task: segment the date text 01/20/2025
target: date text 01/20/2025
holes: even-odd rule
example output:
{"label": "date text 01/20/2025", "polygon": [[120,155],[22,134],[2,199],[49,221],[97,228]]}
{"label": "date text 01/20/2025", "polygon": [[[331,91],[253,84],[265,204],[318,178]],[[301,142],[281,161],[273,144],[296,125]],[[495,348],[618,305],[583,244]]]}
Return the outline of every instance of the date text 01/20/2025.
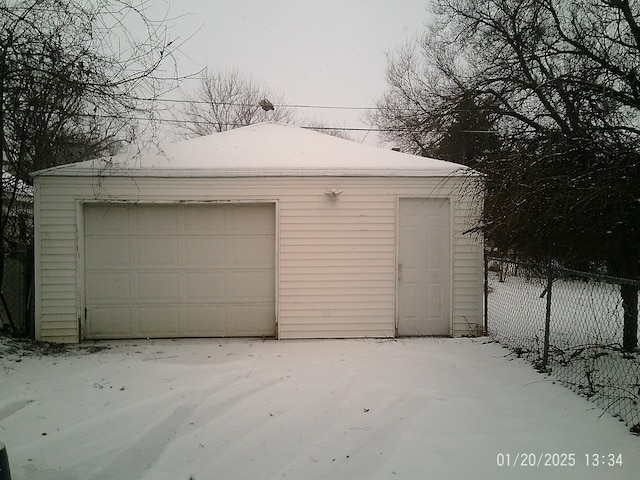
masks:
{"label": "date text 01/20/2025", "polygon": [[573,467],[577,465],[583,460],[582,465],[589,467],[621,467],[623,464],[623,458],[621,453],[586,453],[582,456],[574,453],[498,453],[496,456],[496,462],[498,467]]}

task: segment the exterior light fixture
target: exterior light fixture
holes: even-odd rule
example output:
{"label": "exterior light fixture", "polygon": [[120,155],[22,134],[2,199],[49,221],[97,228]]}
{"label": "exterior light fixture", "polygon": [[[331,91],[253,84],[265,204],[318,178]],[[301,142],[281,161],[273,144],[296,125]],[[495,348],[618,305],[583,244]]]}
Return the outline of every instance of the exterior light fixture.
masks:
{"label": "exterior light fixture", "polygon": [[324,194],[330,199],[333,200],[337,199],[337,197],[343,193],[343,190],[339,190],[335,188],[330,188],[332,189],[328,189]]}

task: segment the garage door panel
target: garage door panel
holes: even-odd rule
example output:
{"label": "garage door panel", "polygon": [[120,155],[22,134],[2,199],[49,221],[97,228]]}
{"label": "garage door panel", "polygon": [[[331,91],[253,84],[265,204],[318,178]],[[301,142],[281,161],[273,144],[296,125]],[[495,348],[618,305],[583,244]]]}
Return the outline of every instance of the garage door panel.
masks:
{"label": "garage door panel", "polygon": [[90,263],[88,267],[104,267],[108,268],[128,266],[131,262],[130,249],[130,243],[128,238],[95,238],[89,237],[85,243],[85,247],[86,257]]}
{"label": "garage door panel", "polygon": [[227,297],[227,272],[212,272],[207,271],[203,272],[185,272],[185,283],[186,287],[185,298],[188,301],[214,301],[223,302]]}
{"label": "garage door panel", "polygon": [[274,309],[273,305],[230,305],[228,313],[227,329],[237,336],[268,336],[273,335],[273,325],[275,320]]}
{"label": "garage door panel", "polygon": [[238,206],[232,207],[229,211],[229,217],[227,221],[229,230],[234,233],[239,233],[260,234],[266,231],[272,231],[275,224],[275,213],[269,204],[264,205]]}
{"label": "garage door panel", "polygon": [[178,255],[179,247],[177,238],[141,238],[136,241],[136,264],[143,267],[148,266],[161,266],[178,267]]}
{"label": "garage door panel", "polygon": [[252,237],[243,236],[233,240],[233,244],[230,250],[234,253],[231,259],[234,264],[243,265],[267,266],[271,264],[275,249],[274,238],[265,236],[263,237],[258,236]]}
{"label": "garage door panel", "polygon": [[112,338],[145,337],[275,335],[275,208],[273,204],[129,205],[120,204],[108,205],[87,204],[85,208],[85,237],[84,246],[86,323],[84,338]]}
{"label": "garage door panel", "polygon": [[147,272],[147,273],[137,273],[137,299],[144,302],[151,301],[164,303],[180,301],[179,282],[179,274],[176,272]]}
{"label": "garage door panel", "polygon": [[186,336],[218,336],[233,335],[228,332],[226,319],[227,315],[227,307],[224,305],[209,305],[205,306],[187,306],[186,311],[185,320],[183,326],[182,334]]}
{"label": "garage door panel", "polygon": [[127,273],[107,273],[102,272],[98,273],[87,274],[85,278],[85,286],[87,303],[96,304],[129,303],[131,300],[131,288],[130,275]]}
{"label": "garage door panel", "polygon": [[128,338],[132,336],[131,323],[131,309],[127,307],[103,307],[93,308],[88,312],[87,319],[87,328],[91,333],[92,338]]}
{"label": "garage door panel", "polygon": [[226,265],[226,241],[224,237],[207,237],[203,238],[189,238],[185,239],[186,265],[190,267],[193,266],[205,266],[209,267],[222,266]]}
{"label": "garage door panel", "polygon": [[138,205],[131,210],[134,212],[135,224],[135,230],[138,235],[177,234],[178,230],[178,206],[169,206],[165,205],[161,206],[153,205]]}
{"label": "garage door panel", "polygon": [[186,211],[184,217],[184,232],[188,234],[202,235],[205,234],[220,234],[220,225],[224,225],[226,213],[225,205],[192,205]]}
{"label": "garage door panel", "polygon": [[427,311],[433,311],[437,312],[441,311],[444,306],[442,304],[443,292],[442,286],[439,281],[436,283],[429,283],[427,286],[427,297],[429,300],[427,308],[430,309]]}
{"label": "garage door panel", "polygon": [[229,275],[231,284],[229,290],[230,294],[228,296],[230,300],[238,302],[247,299],[258,302],[263,302],[271,300],[274,296],[274,292],[275,286],[272,272],[266,271],[246,271],[242,272],[231,272]]}
{"label": "garage door panel", "polygon": [[118,233],[128,234],[129,230],[129,207],[121,205],[109,205],[93,204],[88,206],[92,214],[85,216],[85,236],[106,234],[111,236]]}
{"label": "garage door panel", "polygon": [[157,337],[180,336],[179,324],[180,310],[178,306],[146,306],[137,308],[138,327],[138,331],[141,336],[150,337]]}

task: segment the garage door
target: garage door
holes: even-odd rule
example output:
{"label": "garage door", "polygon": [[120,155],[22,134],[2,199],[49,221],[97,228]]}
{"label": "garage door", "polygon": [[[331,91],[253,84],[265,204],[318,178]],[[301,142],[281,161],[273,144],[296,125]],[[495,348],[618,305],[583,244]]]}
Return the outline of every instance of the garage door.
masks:
{"label": "garage door", "polygon": [[89,339],[120,338],[229,336],[275,336],[275,208],[273,204],[186,204],[162,205],[87,204],[84,211],[85,322],[84,337]]}

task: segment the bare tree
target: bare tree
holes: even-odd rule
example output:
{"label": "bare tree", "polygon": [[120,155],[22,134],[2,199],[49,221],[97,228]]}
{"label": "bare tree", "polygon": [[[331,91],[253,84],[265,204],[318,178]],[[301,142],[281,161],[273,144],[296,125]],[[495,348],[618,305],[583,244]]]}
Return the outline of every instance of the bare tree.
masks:
{"label": "bare tree", "polygon": [[380,138],[405,152],[426,156],[435,156],[434,147],[441,135],[442,129],[441,123],[446,120],[451,113],[453,100],[458,94],[454,84],[455,77],[440,70],[441,63],[435,54],[438,53],[438,45],[431,36],[425,36],[424,41],[406,45],[388,57],[387,76],[388,90],[379,102],[376,109],[366,116],[369,121],[381,129]]}
{"label": "bare tree", "polygon": [[[146,15],[147,0],[0,0],[0,169],[2,176],[0,187],[0,253],[7,243],[26,240],[16,237],[11,226],[17,217],[16,209],[24,203],[25,188],[31,183],[29,172],[40,169],[93,157],[114,151],[124,141],[132,141],[135,137],[135,119],[149,107],[139,99],[154,97],[164,80],[157,74],[176,48],[168,38],[163,23],[154,21]],[[4,263],[0,260],[0,283],[2,279]],[[162,77],[172,77],[163,72]]]}
{"label": "bare tree", "polygon": [[[611,274],[636,279],[640,274],[640,113],[640,2],[633,0],[434,0],[437,21],[416,47],[405,49],[390,59],[388,94],[382,99],[375,123],[391,131],[389,135],[427,153],[433,152],[460,122],[461,111],[479,121],[477,130],[467,121],[466,134],[489,135],[496,143],[485,142],[473,165],[487,176],[487,193],[482,229],[493,245],[531,259],[547,261],[551,259],[582,268],[606,266]],[[621,290],[625,315],[622,347],[630,351],[637,346],[637,288]]]}
{"label": "bare tree", "polygon": [[243,77],[237,70],[225,73],[212,73],[208,71],[202,76],[197,91],[186,95],[186,102],[182,114],[181,127],[186,138],[206,135],[266,121],[275,121],[287,123],[293,121],[294,116],[292,110],[284,105],[282,99],[267,89],[258,85],[251,77]]}

